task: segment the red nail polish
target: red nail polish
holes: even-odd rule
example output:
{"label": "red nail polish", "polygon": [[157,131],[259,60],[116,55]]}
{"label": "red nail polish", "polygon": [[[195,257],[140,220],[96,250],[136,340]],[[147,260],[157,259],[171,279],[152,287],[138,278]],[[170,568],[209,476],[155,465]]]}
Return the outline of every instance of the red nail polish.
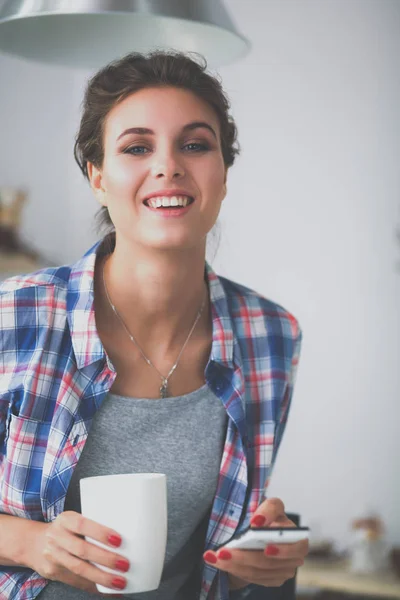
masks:
{"label": "red nail polish", "polygon": [[126,580],[123,579],[118,577],[115,577],[112,581],[112,586],[115,588],[120,589],[124,589],[126,586]]}
{"label": "red nail polish", "polygon": [[276,556],[278,553],[279,555],[279,548],[275,546],[271,545],[267,547],[265,551],[265,554],[269,556]]}
{"label": "red nail polish", "polygon": [[116,535],[111,534],[108,536],[108,540],[109,544],[114,545],[112,546],[118,547],[121,545],[122,541],[121,537]]}
{"label": "red nail polish", "polygon": [[258,515],[254,517],[253,517],[251,521],[251,525],[253,525],[257,527],[261,527],[265,523],[266,519],[263,515]]}
{"label": "red nail polish", "polygon": [[124,559],[120,559],[116,561],[115,566],[116,569],[122,571],[122,572],[126,572],[129,570],[130,566],[129,561],[128,561]]}
{"label": "red nail polish", "polygon": [[218,558],[223,560],[227,560],[232,558],[232,557],[231,553],[227,550],[226,549],[222,549],[218,554]]}
{"label": "red nail polish", "polygon": [[209,551],[207,551],[204,555],[204,559],[208,562],[214,564],[217,562],[217,559],[213,553]]}

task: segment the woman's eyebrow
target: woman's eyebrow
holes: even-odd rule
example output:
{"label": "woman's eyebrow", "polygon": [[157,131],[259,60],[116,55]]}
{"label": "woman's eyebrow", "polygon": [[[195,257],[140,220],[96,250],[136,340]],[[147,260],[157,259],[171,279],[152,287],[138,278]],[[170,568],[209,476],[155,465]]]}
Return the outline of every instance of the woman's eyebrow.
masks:
{"label": "woman's eyebrow", "polygon": [[[190,131],[199,128],[204,128],[210,131],[213,135],[216,140],[217,138],[216,134],[212,126],[205,122],[200,121],[196,121],[187,124],[182,127],[182,131]],[[118,136],[117,141],[123,137],[130,134],[147,135],[155,135],[154,131],[148,128],[140,127],[132,127],[134,128],[129,128],[125,130]]]}
{"label": "woman's eyebrow", "polygon": [[190,123],[186,125],[181,129],[184,131],[190,131],[199,128],[204,128],[210,130],[216,140],[217,136],[212,126],[205,122],[201,121],[196,121]]}

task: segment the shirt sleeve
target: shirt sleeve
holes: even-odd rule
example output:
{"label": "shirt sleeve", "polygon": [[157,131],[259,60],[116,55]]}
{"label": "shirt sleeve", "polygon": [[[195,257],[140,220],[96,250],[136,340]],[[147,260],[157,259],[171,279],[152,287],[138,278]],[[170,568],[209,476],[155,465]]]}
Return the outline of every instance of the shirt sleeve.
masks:
{"label": "shirt sleeve", "polygon": [[[15,310],[16,302],[13,290],[5,289],[7,285],[12,288],[12,280],[6,280],[0,283],[0,491],[3,485],[4,467],[3,462],[6,456],[9,420],[11,415],[10,402],[11,395],[10,390],[10,380],[14,372],[18,375],[16,346],[17,348],[17,319]],[[44,588],[47,582],[42,576],[28,568],[17,566],[8,566],[0,565],[0,600],[31,600]],[[0,501],[0,515],[7,514],[4,510],[2,501]]]}

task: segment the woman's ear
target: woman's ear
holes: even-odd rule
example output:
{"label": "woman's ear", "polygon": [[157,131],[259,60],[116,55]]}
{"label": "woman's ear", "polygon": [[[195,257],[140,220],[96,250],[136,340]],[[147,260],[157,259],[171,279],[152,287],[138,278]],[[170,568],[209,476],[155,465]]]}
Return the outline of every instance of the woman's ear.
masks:
{"label": "woman's ear", "polygon": [[107,206],[106,191],[103,187],[103,178],[101,170],[96,167],[93,163],[87,161],[87,170],[90,184],[96,198],[103,206]]}
{"label": "woman's ear", "polygon": [[223,190],[223,199],[224,199],[227,193],[227,168],[225,171],[224,181]]}

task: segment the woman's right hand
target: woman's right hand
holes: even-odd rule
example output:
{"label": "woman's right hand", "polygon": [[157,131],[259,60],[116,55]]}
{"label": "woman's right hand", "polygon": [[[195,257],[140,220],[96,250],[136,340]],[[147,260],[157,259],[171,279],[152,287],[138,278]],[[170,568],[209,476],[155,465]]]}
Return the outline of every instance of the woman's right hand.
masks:
{"label": "woman's right hand", "polygon": [[105,572],[91,563],[92,562],[123,572],[129,570],[129,561],[124,557],[114,552],[103,549],[85,540],[83,536],[87,536],[112,548],[118,547],[121,543],[121,538],[118,533],[73,511],[65,511],[50,523],[40,523],[31,539],[32,543],[29,549],[29,558],[26,562],[28,566],[47,579],[64,583],[82,590],[100,595],[95,583],[121,592],[127,583],[125,577]]}

